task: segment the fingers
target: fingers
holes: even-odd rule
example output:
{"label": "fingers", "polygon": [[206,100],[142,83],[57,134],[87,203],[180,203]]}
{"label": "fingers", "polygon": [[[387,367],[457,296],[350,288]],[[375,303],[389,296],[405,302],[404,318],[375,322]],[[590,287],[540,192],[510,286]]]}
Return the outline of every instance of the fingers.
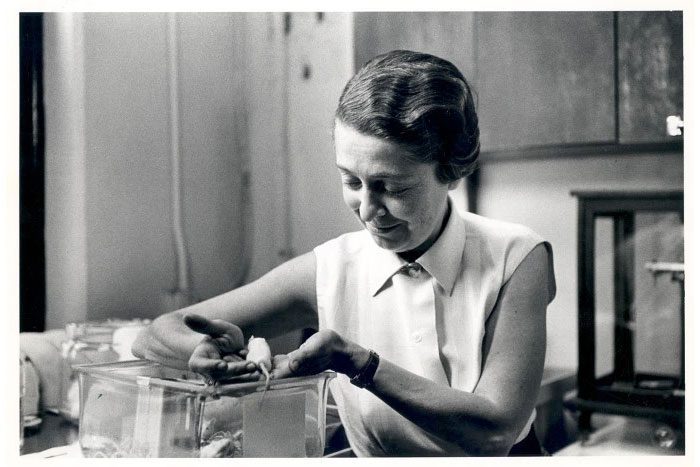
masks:
{"label": "fingers", "polygon": [[222,356],[218,347],[215,339],[206,335],[195,348],[188,362],[188,366],[190,370],[211,378],[216,379],[235,377],[256,371],[257,367],[254,363],[245,361],[240,355],[230,354]]}
{"label": "fingers", "polygon": [[189,362],[189,368],[193,371],[216,380],[229,379],[234,378],[249,381],[256,381],[260,379],[260,373],[253,362],[247,362],[243,360],[233,361],[229,361],[216,358],[211,358],[207,356],[193,354]]}
{"label": "fingers", "polygon": [[288,359],[287,365],[292,373],[298,372],[302,363],[305,358],[305,352],[300,348],[291,352],[287,355]]}
{"label": "fingers", "polygon": [[237,326],[220,319],[211,320],[203,316],[192,313],[188,313],[183,316],[183,322],[191,329],[196,332],[203,334],[207,334],[213,337],[220,337]]}
{"label": "fingers", "polygon": [[135,339],[132,344],[131,351],[134,356],[141,359],[145,359],[146,344],[147,338],[146,333],[149,329],[145,329],[140,331]]}
{"label": "fingers", "polygon": [[196,332],[214,337],[228,337],[231,341],[232,347],[239,349],[244,347],[244,338],[241,329],[233,324],[221,319],[215,319],[211,320],[203,316],[192,313],[188,313],[183,316],[183,322],[192,330]]}
{"label": "fingers", "polygon": [[320,354],[309,347],[305,348],[303,346],[287,355],[288,359],[287,366],[288,370],[295,376],[310,375],[318,373],[326,369],[326,367],[324,355]]}
{"label": "fingers", "polygon": [[242,350],[234,354],[228,354],[223,356],[222,359],[228,362],[238,361],[245,360],[246,354],[247,356],[248,351],[244,349],[242,349]]}
{"label": "fingers", "polygon": [[273,357],[272,366],[272,370],[270,373],[272,379],[280,379],[289,377],[294,375],[293,371],[289,368],[289,355],[277,355]]}
{"label": "fingers", "polygon": [[209,335],[213,337],[219,337],[237,327],[232,324],[220,319],[211,320],[203,316],[192,313],[188,313],[183,316],[183,322],[191,329],[196,332]]}
{"label": "fingers", "polygon": [[310,337],[296,350],[288,354],[289,359],[288,366],[290,371],[295,375],[309,375],[318,373],[328,369],[335,369],[336,364],[334,363],[340,353],[339,350],[342,346],[342,342],[336,332],[325,330],[316,333]]}
{"label": "fingers", "polygon": [[254,382],[260,382],[265,380],[265,376],[259,371],[252,372],[236,376],[229,376],[223,377],[218,379],[219,382],[229,384],[247,383]]}
{"label": "fingers", "polygon": [[188,366],[192,371],[209,376],[222,372],[227,368],[227,363],[221,359],[218,350],[211,341],[211,338],[206,338],[196,346],[188,362]]}
{"label": "fingers", "polygon": [[208,334],[208,330],[211,325],[211,321],[204,317],[200,315],[192,313],[188,313],[183,316],[183,322],[191,329],[196,332],[204,334]]}
{"label": "fingers", "polygon": [[221,360],[215,359],[209,359],[201,357],[200,358],[192,356],[189,361],[188,365],[191,371],[207,376],[217,378],[224,373],[227,368],[227,363]]}
{"label": "fingers", "polygon": [[253,373],[253,372],[257,372],[259,377],[258,369],[255,363],[242,360],[240,361],[232,361],[226,362],[226,368],[224,374],[227,377],[231,377],[242,376]]}

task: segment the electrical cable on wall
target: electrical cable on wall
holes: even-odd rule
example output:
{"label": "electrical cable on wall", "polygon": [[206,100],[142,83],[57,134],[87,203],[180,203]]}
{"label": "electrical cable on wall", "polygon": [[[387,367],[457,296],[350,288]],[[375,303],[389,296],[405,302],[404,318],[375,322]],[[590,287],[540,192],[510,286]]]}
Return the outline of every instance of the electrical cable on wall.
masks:
{"label": "electrical cable on wall", "polygon": [[177,22],[176,13],[167,13],[168,35],[168,61],[170,117],[171,159],[171,195],[172,225],[174,241],[177,273],[177,285],[171,292],[172,297],[177,301],[178,306],[186,306],[192,302],[192,294],[190,288],[190,266],[184,232],[183,219],[181,175],[180,124],[179,105]]}
{"label": "electrical cable on wall", "polygon": [[[283,248],[278,251],[278,259],[285,261],[294,257],[295,253],[293,247],[293,227],[292,212],[291,189],[291,164],[290,159],[289,96],[290,42],[286,37],[284,42],[283,69],[287,74],[284,83],[282,106],[282,112],[285,117],[284,121],[283,136],[283,155],[282,159],[284,179],[284,191],[287,195],[283,199],[284,206],[283,211],[284,221],[283,225],[284,231],[284,237]],[[284,14],[284,30],[285,36],[291,35],[292,13],[288,12]]]}
{"label": "electrical cable on wall", "polygon": [[[172,224],[177,274],[177,284],[169,293],[169,301],[168,308],[175,309],[183,307],[198,301],[192,282],[192,267],[184,229],[182,174],[181,129],[180,110],[178,26],[176,13],[167,13],[168,37],[167,43],[168,51],[168,61],[170,120],[171,158],[171,180]],[[252,238],[246,219],[252,219],[252,202],[250,194],[250,175],[246,159],[241,168],[240,200],[243,212],[242,220],[239,224],[240,251],[238,255],[237,273],[232,279],[230,286],[235,288],[245,284],[251,264]],[[243,117],[235,121],[246,121]],[[244,134],[244,130],[233,134]],[[239,151],[244,155],[246,150]]]}
{"label": "electrical cable on wall", "polygon": [[247,167],[247,160],[242,170],[240,190],[242,211],[242,220],[239,224],[239,243],[240,247],[238,256],[240,260],[238,271],[233,281],[232,286],[234,288],[240,287],[246,283],[252,262],[251,253],[253,250],[253,239],[250,230],[249,223],[245,220],[253,218],[252,205],[252,200],[250,194],[250,173]]}

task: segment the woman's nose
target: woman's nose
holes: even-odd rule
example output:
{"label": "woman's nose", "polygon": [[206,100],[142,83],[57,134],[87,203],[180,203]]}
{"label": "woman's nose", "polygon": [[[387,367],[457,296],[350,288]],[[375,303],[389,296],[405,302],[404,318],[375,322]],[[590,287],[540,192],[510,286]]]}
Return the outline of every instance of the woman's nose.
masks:
{"label": "woman's nose", "polygon": [[359,213],[360,219],[364,222],[370,222],[376,217],[380,217],[386,214],[386,210],[378,199],[376,195],[369,190],[363,190],[363,191],[360,197]]}

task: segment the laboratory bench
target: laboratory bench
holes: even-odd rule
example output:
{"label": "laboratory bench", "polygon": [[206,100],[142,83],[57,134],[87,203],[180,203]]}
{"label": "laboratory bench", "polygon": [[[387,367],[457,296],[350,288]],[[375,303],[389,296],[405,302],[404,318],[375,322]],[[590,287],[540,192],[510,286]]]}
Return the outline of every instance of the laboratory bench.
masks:
{"label": "laboratory bench", "polygon": [[78,426],[66,420],[62,416],[52,413],[44,413],[41,417],[41,423],[35,427],[29,428],[25,428],[24,443],[20,451],[21,455],[41,452],[56,447],[70,445],[78,440]]}
{"label": "laboratory bench", "polygon": [[660,456],[681,456],[685,454],[683,435],[669,426],[649,418],[596,413],[591,416],[592,432],[584,439],[578,439],[555,453],[554,456],[643,456],[647,455]]}
{"label": "laboratory bench", "polygon": [[[555,456],[624,455],[684,455],[684,440],[681,431],[648,418],[609,414],[593,414],[591,422],[593,429],[586,439],[581,439],[577,430],[576,411],[568,407],[567,400],[576,395],[576,375],[574,369],[546,368],[537,402],[537,417],[535,421],[535,430],[544,448]],[[78,427],[61,416],[51,413],[43,413],[40,426],[25,430],[24,444],[20,454],[42,453],[40,457],[81,456],[78,445]],[[326,413],[326,437],[324,457],[353,457],[333,400],[329,397]]]}
{"label": "laboratory bench", "polygon": [[[592,421],[593,431],[585,441],[577,439],[572,413],[565,410],[563,414],[557,415],[556,403],[550,407],[541,404],[535,425],[542,442],[553,456],[595,456],[684,455],[684,443],[682,438],[674,437],[677,433],[663,438],[659,436],[664,426],[646,418],[599,414],[593,414]],[[76,444],[78,439],[78,427],[74,424],[66,421],[59,415],[48,413],[43,416],[41,425],[35,429],[27,430],[21,454],[42,453],[44,458],[69,456],[80,456],[80,451]],[[336,410],[331,406],[327,412],[326,441],[324,457],[355,457],[350,449]]]}
{"label": "laboratory bench", "polygon": [[[593,432],[586,441],[577,440],[552,453],[555,456],[610,456],[671,455],[675,456],[684,454],[683,443],[672,444],[658,438],[657,431],[660,427],[649,419],[599,414],[593,414],[592,419]],[[21,454],[45,452],[44,458],[71,456],[79,456],[79,450],[76,445],[79,429],[56,414],[46,414],[41,427],[34,433],[27,432]],[[329,414],[326,447],[323,457],[354,457],[353,452],[349,449],[341,424]],[[65,449],[57,448],[64,445]]]}

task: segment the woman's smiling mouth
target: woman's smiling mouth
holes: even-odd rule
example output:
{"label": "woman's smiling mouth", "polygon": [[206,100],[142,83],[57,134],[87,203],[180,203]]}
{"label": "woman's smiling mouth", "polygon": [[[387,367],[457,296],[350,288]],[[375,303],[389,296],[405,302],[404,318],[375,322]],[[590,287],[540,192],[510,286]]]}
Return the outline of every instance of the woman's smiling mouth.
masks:
{"label": "woman's smiling mouth", "polygon": [[364,224],[368,230],[373,233],[382,234],[388,233],[400,225],[401,224],[395,224],[390,226],[384,227],[376,226],[372,224],[368,223]]}

